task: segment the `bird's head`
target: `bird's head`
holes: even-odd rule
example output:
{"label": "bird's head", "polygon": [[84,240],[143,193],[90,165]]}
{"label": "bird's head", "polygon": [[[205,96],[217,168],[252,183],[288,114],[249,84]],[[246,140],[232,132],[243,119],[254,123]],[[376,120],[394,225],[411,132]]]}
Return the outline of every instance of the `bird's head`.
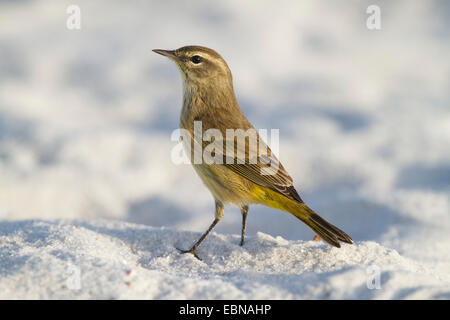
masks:
{"label": "bird's head", "polygon": [[183,75],[184,81],[191,82],[201,85],[219,81],[220,82],[231,83],[232,79],[230,70],[224,59],[214,50],[200,46],[185,46],[175,50],[167,50],[155,49],[152,51],[167,57],[175,62]]}

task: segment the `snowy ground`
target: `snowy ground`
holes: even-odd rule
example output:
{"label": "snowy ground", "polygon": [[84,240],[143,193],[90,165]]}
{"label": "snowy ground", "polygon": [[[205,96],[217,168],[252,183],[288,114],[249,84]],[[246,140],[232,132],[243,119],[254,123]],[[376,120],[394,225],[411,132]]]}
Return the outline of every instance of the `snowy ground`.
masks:
{"label": "snowy ground", "polygon": [[[22,297],[34,299],[52,298],[117,299],[288,299],[296,298],[339,299],[345,298],[358,299],[394,299],[431,297],[445,299],[450,299],[450,275],[401,256],[397,252],[370,241],[344,246],[338,249],[311,241],[291,241],[261,233],[249,238],[244,247],[238,245],[240,238],[235,235],[213,235],[199,251],[203,261],[198,260],[191,255],[180,255],[176,248],[184,248],[196,239],[198,234],[162,228],[155,228],[121,222],[101,221],[92,222],[80,221],[59,222],[53,221],[23,221],[19,222],[5,222],[0,225],[2,251],[0,257],[2,267],[0,282],[0,298]],[[377,270],[382,271],[379,277],[374,275]]]}
{"label": "snowy ground", "polygon": [[[292,1],[288,2],[228,1],[170,2],[172,1],[1,1],[0,7],[0,298],[304,298],[426,298],[450,299],[450,47],[449,4],[445,1],[376,1],[382,11],[382,30],[370,32],[366,27],[366,8],[373,1]],[[188,247],[213,220],[213,199],[189,166],[172,164],[170,133],[177,127],[181,101],[181,79],[175,66],[150,50],[156,48],[175,48],[188,44],[206,45],[220,51],[232,69],[238,98],[245,113],[257,128],[280,128],[280,159],[290,173],[303,199],[315,210],[354,237],[356,245],[336,249],[309,241],[314,235],[296,219],[284,213],[261,207],[251,207],[248,220],[248,243],[239,248],[240,212],[230,207],[215,232],[199,250],[202,262],[178,253],[174,247]],[[66,30],[67,5],[79,4],[82,16],[82,30]],[[374,269],[380,270],[380,289],[371,290],[366,284]]]}

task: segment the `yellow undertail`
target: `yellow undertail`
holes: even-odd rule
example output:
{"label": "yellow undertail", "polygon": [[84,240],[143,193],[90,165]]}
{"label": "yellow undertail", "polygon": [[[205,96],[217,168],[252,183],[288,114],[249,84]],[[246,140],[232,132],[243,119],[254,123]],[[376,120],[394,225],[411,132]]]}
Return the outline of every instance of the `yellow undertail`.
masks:
{"label": "yellow undertail", "polygon": [[318,236],[331,245],[340,248],[340,242],[352,244],[353,242],[352,238],[344,232],[321,217],[311,209],[304,203],[300,203],[292,200],[280,194],[269,189],[264,188],[257,186],[254,191],[257,196],[255,199],[258,203],[290,213],[299,219],[315,232]]}

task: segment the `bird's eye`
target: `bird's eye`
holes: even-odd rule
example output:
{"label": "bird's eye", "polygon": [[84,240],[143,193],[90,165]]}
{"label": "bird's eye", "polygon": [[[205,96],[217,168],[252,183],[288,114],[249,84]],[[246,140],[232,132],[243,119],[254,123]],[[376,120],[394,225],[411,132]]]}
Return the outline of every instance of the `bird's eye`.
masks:
{"label": "bird's eye", "polygon": [[202,62],[202,57],[198,55],[194,55],[191,59],[191,60],[194,64],[198,64]]}

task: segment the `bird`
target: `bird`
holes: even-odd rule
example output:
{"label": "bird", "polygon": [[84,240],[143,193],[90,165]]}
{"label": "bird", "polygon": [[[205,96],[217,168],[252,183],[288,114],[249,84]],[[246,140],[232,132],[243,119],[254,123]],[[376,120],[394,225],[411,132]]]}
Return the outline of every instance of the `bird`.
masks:
{"label": "bird", "polygon": [[[187,133],[187,138],[183,140],[185,146],[189,146],[187,154],[196,172],[213,196],[215,203],[215,220],[189,250],[178,249],[182,253],[189,253],[201,260],[197,253],[198,247],[223,217],[225,205],[234,205],[240,208],[242,216],[241,238],[240,245],[244,245],[247,215],[251,204],[260,204],[292,214],[315,232],[318,237],[334,247],[341,248],[340,242],[353,244],[352,238],[344,232],[327,221],[307,206],[294,187],[292,178],[245,116],[239,105],[234,91],[232,74],[225,60],[214,50],[200,45],[189,45],[173,50],[154,49],[153,51],[170,59],[176,64],[181,73],[183,85],[183,100],[179,127]],[[209,130],[215,130],[218,136],[222,135],[222,141],[216,141],[216,146],[211,154],[214,159],[223,161],[196,161],[192,145],[205,148],[208,144],[202,135]],[[236,141],[242,137],[260,146],[256,154],[250,142],[241,147]],[[229,142],[234,142],[233,149],[224,151],[216,147]],[[227,138],[229,130],[238,131],[242,134]],[[201,124],[201,135],[196,135],[196,122]],[[244,134],[253,130],[253,138]],[[258,156],[261,150],[265,150],[265,154]]]}

